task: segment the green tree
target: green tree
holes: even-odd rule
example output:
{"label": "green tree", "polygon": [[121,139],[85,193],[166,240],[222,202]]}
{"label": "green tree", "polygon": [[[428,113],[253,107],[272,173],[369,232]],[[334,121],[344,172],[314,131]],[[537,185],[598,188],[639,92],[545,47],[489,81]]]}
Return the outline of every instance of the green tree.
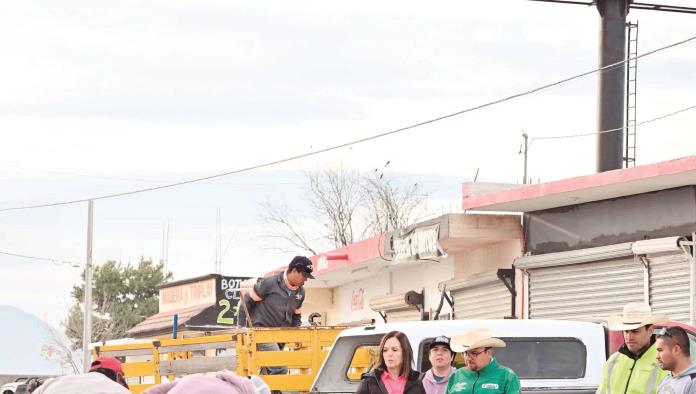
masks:
{"label": "green tree", "polygon": [[[92,293],[93,303],[93,316],[92,341],[101,341],[120,338],[124,337],[127,330],[133,327],[148,317],[158,312],[158,286],[173,276],[169,272],[165,277],[162,263],[155,264],[150,260],[142,259],[136,266],[124,265],[115,261],[109,261],[94,268]],[[71,294],[74,300],[67,317],[62,323],[66,334],[70,339],[74,349],[82,348],[84,280],[84,273],[82,283],[78,286],[74,286]]]}

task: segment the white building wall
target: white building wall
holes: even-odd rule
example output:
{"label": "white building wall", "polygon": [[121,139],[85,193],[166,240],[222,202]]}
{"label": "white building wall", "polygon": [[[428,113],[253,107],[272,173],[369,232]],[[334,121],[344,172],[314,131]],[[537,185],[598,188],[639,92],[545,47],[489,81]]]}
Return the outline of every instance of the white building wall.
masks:
{"label": "white building wall", "polygon": [[[334,325],[374,318],[376,322],[382,322],[381,316],[369,308],[369,302],[372,297],[405,292],[411,290],[419,292],[425,288],[425,310],[433,316],[439,304],[441,294],[438,288],[439,283],[452,279],[465,278],[483,272],[494,272],[499,268],[510,268],[514,258],[520,255],[520,240],[510,240],[498,242],[477,248],[452,253],[446,258],[438,262],[425,260],[394,265],[383,269],[368,278],[347,283],[331,289],[313,289],[307,293],[307,300],[303,309],[303,315],[316,311],[326,315],[326,324]],[[441,316],[451,314],[453,310],[445,300],[440,313]],[[523,307],[520,303],[518,311]],[[522,300],[518,296],[518,303]]]}
{"label": "white building wall", "polygon": [[[360,280],[339,286],[336,291],[338,296],[334,298],[340,304],[337,309],[340,316],[335,320],[331,318],[329,324],[336,324],[373,318],[378,322],[383,321],[378,313],[370,309],[369,302],[372,297],[405,292],[411,290],[420,292],[425,288],[425,312],[435,311],[440,301],[439,283],[453,278],[453,264],[452,259],[448,258],[440,262],[422,261],[416,264],[391,267],[390,271],[384,270],[367,279]],[[445,302],[440,314],[451,314],[451,307]]]}
{"label": "white building wall", "polygon": [[336,288],[337,298],[339,303],[338,307],[339,315],[335,323],[344,323],[368,319],[375,319],[376,322],[381,322],[382,320],[379,314],[371,310],[369,306],[369,301],[371,297],[384,295],[388,294],[388,276],[386,272],[383,272],[366,279],[353,282],[342,285]]}

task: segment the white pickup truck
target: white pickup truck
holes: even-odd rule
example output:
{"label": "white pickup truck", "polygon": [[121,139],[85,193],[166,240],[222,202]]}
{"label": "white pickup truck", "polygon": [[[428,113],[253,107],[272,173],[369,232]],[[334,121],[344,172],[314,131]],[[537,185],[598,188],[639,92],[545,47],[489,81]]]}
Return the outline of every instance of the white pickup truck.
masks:
{"label": "white pickup truck", "polygon": [[[551,394],[587,394],[596,392],[601,377],[602,369],[609,350],[608,336],[604,327],[600,324],[585,322],[541,320],[454,320],[450,321],[426,321],[391,323],[348,329],[338,336],[312,386],[312,393],[355,393],[360,382],[352,366],[355,355],[368,350],[372,354],[376,354],[381,337],[386,333],[395,330],[404,332],[408,337],[414,352],[415,366],[421,373],[431,368],[428,359],[428,344],[438,335],[451,336],[461,334],[471,328],[489,328],[494,336],[506,341],[508,347],[495,350],[495,356],[501,364],[512,368],[520,378],[523,393]],[[459,368],[464,364],[460,354],[455,359],[455,366]]]}

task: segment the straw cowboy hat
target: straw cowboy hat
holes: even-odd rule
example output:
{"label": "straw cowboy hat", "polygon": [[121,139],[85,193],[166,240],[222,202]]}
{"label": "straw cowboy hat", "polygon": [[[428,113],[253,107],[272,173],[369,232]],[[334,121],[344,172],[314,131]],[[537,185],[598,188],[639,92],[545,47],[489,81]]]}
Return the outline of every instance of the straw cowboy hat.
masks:
{"label": "straw cowboy hat", "polygon": [[653,314],[650,306],[645,303],[629,303],[624,306],[622,316],[615,315],[609,316],[607,320],[608,326],[610,330],[615,331],[633,330],[643,326],[666,322],[668,320],[668,316],[664,314]]}
{"label": "straw cowboy hat", "polygon": [[450,345],[451,349],[455,352],[463,352],[470,349],[490,347],[504,347],[506,346],[505,342],[497,338],[492,338],[490,330],[479,328],[471,329],[461,335],[454,336],[451,338]]}

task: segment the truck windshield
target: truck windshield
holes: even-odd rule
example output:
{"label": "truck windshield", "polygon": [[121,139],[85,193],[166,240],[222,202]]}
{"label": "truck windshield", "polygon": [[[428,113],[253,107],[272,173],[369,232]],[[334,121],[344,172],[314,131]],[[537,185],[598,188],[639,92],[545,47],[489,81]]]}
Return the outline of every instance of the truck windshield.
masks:
{"label": "truck windshield", "polygon": [[[585,377],[586,349],[582,342],[574,338],[502,338],[506,343],[507,347],[494,350],[495,356],[499,363],[510,368],[517,373],[521,379],[575,379]],[[433,339],[426,339],[421,346],[421,360],[420,371],[427,371],[430,367],[428,346]],[[464,360],[461,354],[457,354],[454,363],[455,368],[460,368],[464,366]]]}

